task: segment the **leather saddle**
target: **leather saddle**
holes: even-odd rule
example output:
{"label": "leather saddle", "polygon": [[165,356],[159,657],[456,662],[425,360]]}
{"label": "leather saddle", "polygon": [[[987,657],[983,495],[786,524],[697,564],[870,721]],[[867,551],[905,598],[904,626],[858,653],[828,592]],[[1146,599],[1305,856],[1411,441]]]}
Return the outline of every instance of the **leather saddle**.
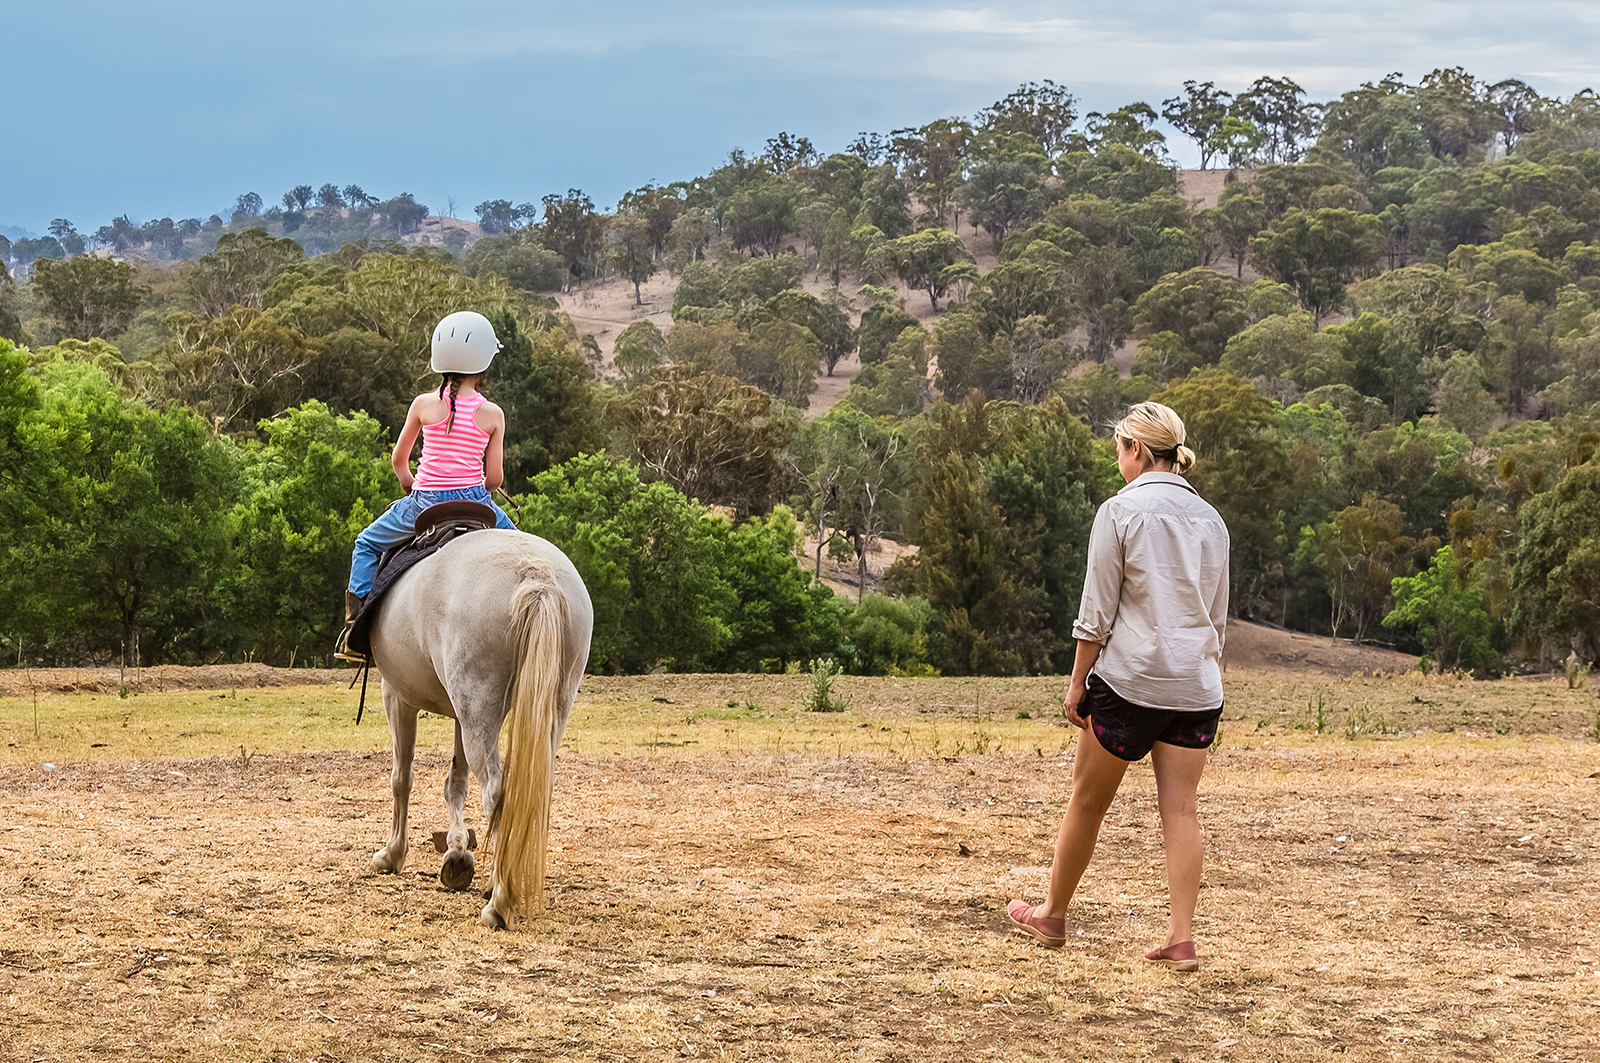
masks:
{"label": "leather saddle", "polygon": [[422,510],[416,520],[412,537],[387,551],[380,560],[372,591],[366,597],[353,623],[347,644],[350,650],[371,660],[370,627],[389,588],[410,568],[460,536],[474,531],[495,528],[498,517],[491,506],[471,500],[453,500],[435,504]]}

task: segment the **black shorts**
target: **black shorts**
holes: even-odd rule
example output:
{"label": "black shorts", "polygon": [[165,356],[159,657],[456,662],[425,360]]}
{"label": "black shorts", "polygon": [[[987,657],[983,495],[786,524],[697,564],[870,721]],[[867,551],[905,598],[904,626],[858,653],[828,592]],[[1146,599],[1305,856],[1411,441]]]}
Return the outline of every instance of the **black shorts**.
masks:
{"label": "black shorts", "polygon": [[1149,753],[1155,743],[1160,742],[1184,748],[1207,749],[1214,743],[1223,707],[1202,711],[1156,709],[1132,704],[1121,697],[1098,674],[1088,676],[1086,696],[1080,710],[1081,715],[1087,717],[1102,748],[1116,757],[1130,762],[1140,760]]}

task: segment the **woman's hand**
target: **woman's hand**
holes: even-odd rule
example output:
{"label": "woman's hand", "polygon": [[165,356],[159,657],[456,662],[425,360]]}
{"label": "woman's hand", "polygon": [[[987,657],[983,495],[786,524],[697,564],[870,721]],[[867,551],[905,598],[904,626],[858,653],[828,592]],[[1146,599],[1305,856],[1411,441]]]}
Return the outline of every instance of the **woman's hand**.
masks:
{"label": "woman's hand", "polygon": [[1064,711],[1069,723],[1081,729],[1087,727],[1089,721],[1079,712],[1086,695],[1086,682],[1073,678],[1069,682],[1064,699]]}

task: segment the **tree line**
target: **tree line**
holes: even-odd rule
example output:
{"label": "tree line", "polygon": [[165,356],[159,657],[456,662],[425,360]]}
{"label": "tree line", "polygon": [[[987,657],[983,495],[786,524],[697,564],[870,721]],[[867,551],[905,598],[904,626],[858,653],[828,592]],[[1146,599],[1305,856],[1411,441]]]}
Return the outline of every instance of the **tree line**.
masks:
{"label": "tree line", "polygon": [[[24,658],[321,657],[334,620],[350,539],[396,490],[382,457],[425,364],[427,330],[445,311],[470,307],[487,313],[507,342],[489,392],[508,410],[508,487],[521,526],[548,535],[571,554],[616,610],[597,639],[597,668],[778,668],[816,655],[859,670],[989,674],[1069,668],[1083,547],[1093,510],[1119,483],[1102,429],[1128,402],[1154,397],[1178,409],[1201,459],[1192,479],[1233,531],[1233,606],[1238,614],[1358,640],[1382,637],[1441,666],[1496,671],[1507,658],[1592,660],[1600,643],[1600,103],[1591,92],[1550,100],[1519,83],[1487,85],[1458,69],[1436,71],[1414,86],[1395,76],[1314,105],[1291,80],[1262,78],[1237,96],[1191,81],[1160,112],[1140,102],[1107,114],[1076,112],[1076,100],[1052,81],[1023,86],[973,117],[862,136],[824,157],[805,137],[781,133],[758,156],[736,151],[709,175],[629,193],[607,214],[580,191],[479,204],[480,226],[489,235],[463,247],[408,247],[369,232],[321,251],[287,215],[352,213],[351,189],[296,189],[276,217],[256,197],[209,247],[176,266],[84,254],[35,259],[27,282],[0,289],[0,330],[25,348],[9,351],[6,443],[17,456],[4,487],[16,586],[1,619],[9,646]],[[663,269],[676,277],[671,329],[639,321],[619,335],[609,365],[591,337],[579,337],[545,293],[607,277],[639,286]],[[884,593],[853,603],[816,592],[792,562],[802,528],[824,552],[864,567],[880,538],[920,548],[892,569]],[[1202,210],[1181,195],[1160,116],[1231,168],[1217,204]],[[818,373],[862,363],[845,401],[819,418],[804,417]],[[112,551],[108,524],[179,529],[140,563]],[[201,508],[138,526],[136,499]],[[175,448],[169,460],[127,441],[141,435]],[[1136,341],[1131,374],[1111,362]],[[113,509],[84,509],[94,498],[122,498]]]}

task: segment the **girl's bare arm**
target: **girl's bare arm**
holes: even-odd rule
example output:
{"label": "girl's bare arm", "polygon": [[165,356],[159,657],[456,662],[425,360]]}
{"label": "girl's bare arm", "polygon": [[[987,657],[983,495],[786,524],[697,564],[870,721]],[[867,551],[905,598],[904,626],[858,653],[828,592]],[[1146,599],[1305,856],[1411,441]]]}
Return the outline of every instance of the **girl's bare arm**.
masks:
{"label": "girl's bare arm", "polygon": [[403,489],[409,493],[415,480],[410,467],[410,455],[422,428],[422,424],[418,410],[419,397],[409,408],[406,421],[392,451],[391,464]]}
{"label": "girl's bare arm", "polygon": [[504,480],[503,461],[503,452],[505,425],[503,410],[493,403],[485,402],[478,412],[479,425],[490,437],[485,453],[485,488],[492,492],[501,486]]}

